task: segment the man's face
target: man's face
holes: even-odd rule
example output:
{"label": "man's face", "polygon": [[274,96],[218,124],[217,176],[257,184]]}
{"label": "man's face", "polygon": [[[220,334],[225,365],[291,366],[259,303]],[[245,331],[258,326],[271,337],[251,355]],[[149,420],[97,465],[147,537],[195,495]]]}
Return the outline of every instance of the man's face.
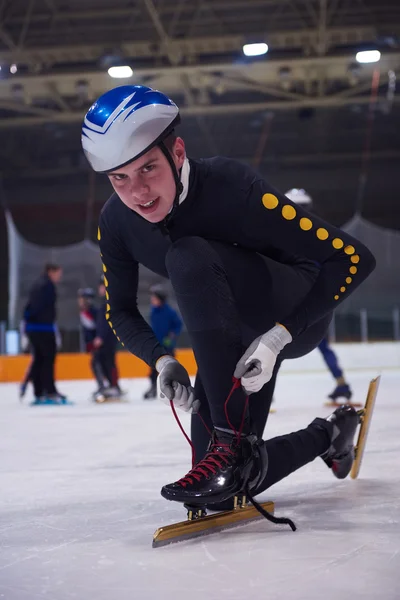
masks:
{"label": "man's face", "polygon": [[48,274],[49,277],[54,284],[55,284],[59,283],[62,277],[62,270],[61,268],[59,269],[50,271]]}
{"label": "man's face", "polygon": [[157,295],[153,294],[151,294],[150,299],[151,305],[155,307],[159,307],[162,304],[160,299]]}
{"label": "man's face", "polygon": [[[153,223],[157,223],[163,220],[171,210],[176,192],[175,180],[169,163],[159,147],[155,147],[138,159],[107,175],[114,189],[124,204],[148,221]],[[171,155],[178,171],[182,166],[185,158],[185,147],[182,138],[177,138],[171,151]]]}

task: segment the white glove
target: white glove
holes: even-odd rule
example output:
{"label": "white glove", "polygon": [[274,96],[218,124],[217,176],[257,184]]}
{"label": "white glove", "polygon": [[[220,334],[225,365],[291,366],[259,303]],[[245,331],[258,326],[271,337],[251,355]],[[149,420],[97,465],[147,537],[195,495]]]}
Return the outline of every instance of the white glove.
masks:
{"label": "white glove", "polygon": [[240,379],[245,392],[249,394],[257,392],[271,379],[277,356],[284,346],[292,341],[292,335],[281,325],[276,325],[267,332],[254,340],[237,364],[234,374],[235,378]]}
{"label": "white glove", "polygon": [[55,331],[55,335],[56,349],[59,350],[60,350],[62,346],[62,338],[60,333],[58,329]]}
{"label": "white glove", "polygon": [[29,344],[29,340],[28,336],[24,333],[22,333],[20,339],[20,343],[21,349],[24,353],[25,352],[28,350]]}
{"label": "white glove", "polygon": [[197,413],[200,406],[200,401],[195,399],[194,390],[192,386],[186,369],[175,359],[172,356],[166,355],[157,360],[155,367],[159,374],[157,381],[157,394],[159,399],[169,406],[172,399],[175,407],[186,412],[193,413]]}

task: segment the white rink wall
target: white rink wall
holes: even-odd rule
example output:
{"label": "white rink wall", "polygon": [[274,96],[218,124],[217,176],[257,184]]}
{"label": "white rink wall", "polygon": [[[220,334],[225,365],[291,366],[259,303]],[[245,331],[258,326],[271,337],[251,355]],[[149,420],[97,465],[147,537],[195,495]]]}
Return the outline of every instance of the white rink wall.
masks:
{"label": "white rink wall", "polygon": [[[366,370],[375,369],[378,371],[391,369],[400,369],[400,342],[377,342],[375,343],[340,343],[330,345],[338,357],[340,365],[345,372],[357,370]],[[318,372],[327,370],[320,351],[317,349],[304,357],[293,360],[285,360],[282,366],[281,373],[297,373]]]}

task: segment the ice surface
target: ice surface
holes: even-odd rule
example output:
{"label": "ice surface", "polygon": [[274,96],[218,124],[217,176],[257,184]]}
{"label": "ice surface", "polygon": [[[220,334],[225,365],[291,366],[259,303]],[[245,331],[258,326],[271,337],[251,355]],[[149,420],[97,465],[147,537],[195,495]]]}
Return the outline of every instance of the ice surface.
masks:
{"label": "ice surface", "polygon": [[[276,526],[264,520],[222,533],[158,549],[151,548],[152,534],[158,526],[186,518],[181,506],[165,501],[158,492],[163,484],[181,477],[189,467],[190,451],[167,407],[157,401],[141,401],[146,380],[125,380],[122,385],[130,391],[130,403],[119,405],[93,405],[87,400],[93,388],[92,382],[60,382],[59,388],[77,402],[73,407],[31,407],[18,401],[16,384],[0,385],[0,599],[103,600],[241,600],[249,598],[276,600],[378,600],[400,600],[400,471],[400,371],[384,371],[360,479],[337,481],[320,459],[295,473],[258,498],[275,500],[277,515],[288,516],[295,520],[299,530],[293,534],[287,526]],[[330,413],[322,404],[333,383],[327,372],[311,375],[283,374],[275,391],[277,413],[270,416],[266,431],[267,437],[299,429],[315,417]],[[357,398],[363,399],[374,371],[348,373]],[[189,425],[185,414],[182,423]]]}

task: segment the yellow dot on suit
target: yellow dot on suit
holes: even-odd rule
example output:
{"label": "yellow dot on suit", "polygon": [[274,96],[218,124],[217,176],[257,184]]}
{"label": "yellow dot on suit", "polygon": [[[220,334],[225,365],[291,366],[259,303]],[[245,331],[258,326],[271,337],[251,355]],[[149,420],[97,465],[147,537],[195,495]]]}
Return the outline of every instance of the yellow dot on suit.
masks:
{"label": "yellow dot on suit", "polygon": [[282,209],[282,216],[287,220],[293,220],[296,216],[296,212],[295,208],[290,205],[284,205]]}
{"label": "yellow dot on suit", "polygon": [[108,281],[106,277],[104,275],[104,284],[107,288],[108,286]]}
{"label": "yellow dot on suit", "polygon": [[105,296],[107,301],[108,299],[109,301],[109,295],[107,291],[106,292]]}
{"label": "yellow dot on suit", "polygon": [[265,208],[269,209],[273,209],[277,207],[279,203],[278,198],[274,195],[269,193],[265,193],[262,198],[262,202]]}
{"label": "yellow dot on suit", "polygon": [[105,315],[107,321],[108,319],[109,321],[110,316],[111,315],[107,312]]}
{"label": "yellow dot on suit", "polygon": [[110,321],[108,321],[108,323],[111,329],[112,328],[113,328],[112,322]]}
{"label": "yellow dot on suit", "polygon": [[353,266],[351,268],[350,266],[349,272],[354,275],[355,274],[357,273],[357,267]]}
{"label": "yellow dot on suit", "polygon": [[110,311],[110,309],[111,309],[109,304],[107,302],[106,307],[106,311]]}
{"label": "yellow dot on suit", "polygon": [[103,263],[103,272],[106,273],[107,271],[107,269],[105,265]]}
{"label": "yellow dot on suit", "polygon": [[113,332],[116,337],[117,334],[115,330],[114,328],[113,331]]}
{"label": "yellow dot on suit", "polygon": [[311,229],[313,225],[311,220],[303,217],[304,218],[301,218],[299,223],[302,230],[307,231]]}
{"label": "yellow dot on suit", "polygon": [[349,284],[352,282],[352,278],[351,277],[347,277],[346,279],[346,283]]}
{"label": "yellow dot on suit", "polygon": [[355,255],[353,256],[352,256],[350,260],[351,260],[351,262],[355,264],[359,263],[360,259],[359,255]]}
{"label": "yellow dot on suit", "polygon": [[335,295],[334,298],[334,300],[338,300],[339,299],[339,295]]}
{"label": "yellow dot on suit", "polygon": [[97,240],[100,241],[101,239],[101,234],[100,229],[98,226],[97,235]]}
{"label": "yellow dot on suit", "polygon": [[340,249],[344,246],[344,242],[339,238],[334,238],[332,242],[333,247],[336,249]]}
{"label": "yellow dot on suit", "polygon": [[344,286],[343,285],[340,289],[340,293],[341,291],[342,293],[346,291],[346,287]]}
{"label": "yellow dot on suit", "polygon": [[351,255],[355,253],[355,248],[351,245],[344,247],[344,252],[349,255]]}
{"label": "yellow dot on suit", "polygon": [[328,231],[324,228],[319,228],[316,233],[318,239],[322,240],[326,240],[329,236],[329,235]]}

